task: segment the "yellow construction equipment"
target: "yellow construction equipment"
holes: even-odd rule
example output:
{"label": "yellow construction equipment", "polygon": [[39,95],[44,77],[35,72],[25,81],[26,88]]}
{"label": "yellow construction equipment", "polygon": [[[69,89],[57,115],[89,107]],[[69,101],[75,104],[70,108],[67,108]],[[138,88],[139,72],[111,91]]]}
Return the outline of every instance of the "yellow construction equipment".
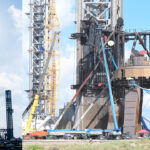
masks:
{"label": "yellow construction equipment", "polygon": [[51,0],[50,3],[48,16],[46,21],[45,30],[45,58],[47,58],[48,48],[51,43],[53,40],[52,34],[51,33],[55,31],[57,32],[55,44],[51,57],[51,61],[49,65],[47,75],[45,76],[44,83],[44,93],[47,98],[45,101],[45,106],[48,114],[51,115],[55,116],[57,107],[56,104],[56,102],[59,98],[59,92],[60,72],[60,25],[58,17],[56,11],[56,2],[55,0]]}
{"label": "yellow construction equipment", "polygon": [[[40,82],[38,90],[34,98],[30,103],[26,109],[23,114],[23,118],[27,112],[31,109],[27,123],[27,125],[25,131],[26,133],[30,131],[31,123],[37,107],[40,100],[40,91],[44,86],[44,99],[45,107],[48,115],[56,116],[56,111],[57,105],[56,107],[56,102],[59,98],[59,90],[60,74],[59,76],[60,70],[60,25],[58,17],[56,11],[56,0],[50,0],[49,5],[49,9],[45,23],[45,29],[44,44],[44,64],[43,73],[40,78]],[[50,60],[51,58],[51,62]]]}
{"label": "yellow construction equipment", "polygon": [[33,117],[34,114],[37,106],[38,106],[39,99],[40,95],[39,95],[41,88],[42,87],[45,76],[48,70],[48,67],[51,59],[53,47],[54,47],[56,39],[56,35],[59,33],[54,32],[53,40],[51,44],[49,49],[47,58],[46,59],[45,65],[43,69],[43,73],[40,77],[39,85],[38,89],[37,94],[35,94],[34,100],[31,102],[30,101],[29,107],[31,103],[32,104],[31,110],[29,116],[27,123],[26,130],[25,128],[25,133],[28,133],[30,130],[31,124]]}
{"label": "yellow construction equipment", "polygon": [[26,132],[28,132],[30,128],[33,117],[35,111],[38,104],[39,99],[39,95],[37,93],[34,98],[34,100],[30,113],[27,123],[27,125],[25,131]]}

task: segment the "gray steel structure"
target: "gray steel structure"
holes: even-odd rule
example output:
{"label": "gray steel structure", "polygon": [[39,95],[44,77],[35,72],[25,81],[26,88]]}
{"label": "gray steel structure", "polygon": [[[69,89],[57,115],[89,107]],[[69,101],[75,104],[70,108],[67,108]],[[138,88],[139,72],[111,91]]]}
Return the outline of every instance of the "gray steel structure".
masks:
{"label": "gray steel structure", "polygon": [[[40,81],[40,77],[43,73],[44,61],[44,44],[45,24],[47,16],[49,0],[30,0],[30,5],[29,3],[30,9],[30,13],[28,14],[30,18],[29,35],[29,88],[28,92],[30,101],[33,101],[35,93],[37,93]],[[38,106],[36,110],[36,114],[35,115],[41,118],[41,117],[45,117],[46,114],[45,109],[44,99],[43,95],[44,85],[42,85],[42,87],[39,96],[40,94],[40,98]]]}
{"label": "gray steel structure", "polygon": [[[125,51],[125,43],[129,41],[138,41],[142,44],[143,49],[147,51],[147,55],[150,56],[150,52],[147,48],[147,46],[150,46],[147,41],[150,41],[149,32],[135,33],[127,33],[122,30],[124,25],[123,18],[123,0],[77,0],[77,33],[72,34],[72,38],[77,40],[77,54],[76,59],[77,63],[76,74],[76,85],[72,85],[73,89],[78,89],[84,80],[86,78],[96,65],[99,59],[101,60],[100,64],[98,68],[94,73],[82,90],[76,100],[75,107],[74,126],[75,128],[77,124],[77,129],[96,128],[108,129],[113,129],[113,124],[112,113],[110,107],[109,97],[107,88],[106,75],[103,63],[103,59],[101,54],[99,54],[101,50],[100,39],[100,34],[98,28],[102,28],[102,36],[109,38],[115,42],[115,45],[111,48],[111,52],[116,64],[121,72],[121,78],[119,79],[115,76],[116,70],[112,61],[111,57],[108,52],[106,52],[110,75],[114,99],[115,107],[118,123],[118,125],[125,133],[130,132],[131,136],[134,137],[136,132],[140,129],[142,109],[143,95],[143,91],[129,85],[129,81],[127,79],[127,74],[125,74],[128,64],[126,67],[124,55]],[[145,56],[139,55],[135,48],[136,43],[133,42],[133,46],[131,50],[131,56],[129,61],[133,63],[129,65],[135,68],[136,64],[137,65],[148,67],[143,63],[145,62],[148,66],[148,61]],[[150,85],[147,84],[150,83],[149,75],[143,72],[143,75],[138,76],[137,71],[130,77],[133,77],[139,85],[146,88],[150,88]],[[79,119],[81,123],[78,125]],[[94,105],[89,105],[94,102]],[[83,117],[81,120],[81,116]]]}
{"label": "gray steel structure", "polygon": [[14,137],[13,134],[13,118],[12,113],[13,115],[12,103],[11,96],[11,92],[12,91],[8,90],[6,92],[5,90],[6,104],[6,113],[7,127],[7,139],[9,140],[13,138]]}
{"label": "gray steel structure", "polygon": [[[97,32],[96,27],[100,26],[107,31],[108,30],[115,30],[116,28],[117,22],[119,18],[122,18],[123,12],[123,1],[117,0],[82,0],[77,0],[77,34],[73,35],[72,36],[72,37],[77,39],[77,57],[76,55],[77,61],[77,77],[76,75],[77,80],[76,81],[77,85],[81,85],[85,78],[88,74],[94,67],[94,66],[97,62],[97,56],[96,51],[99,51],[94,46],[100,47],[99,42],[100,44],[98,37],[99,37],[99,33]],[[106,124],[108,116],[109,103],[107,99],[108,94],[106,91],[103,96],[105,98],[99,98],[98,102],[97,103],[98,107],[94,110],[89,112],[87,116],[89,116],[88,118],[84,119],[83,120],[78,127],[78,129],[91,128],[106,128]],[[75,117],[75,121],[76,123],[88,107],[89,105],[94,99],[98,94],[98,89],[92,91],[90,86],[86,88],[84,88],[84,89],[77,98],[77,104]],[[96,73],[89,83],[90,85],[95,84],[95,86],[99,82],[106,82],[105,75],[105,73],[103,65],[101,63],[101,71]],[[94,116],[95,118],[92,123],[90,118],[93,118]],[[106,120],[104,121],[102,126],[102,120]],[[123,55],[122,58],[124,57]]]}

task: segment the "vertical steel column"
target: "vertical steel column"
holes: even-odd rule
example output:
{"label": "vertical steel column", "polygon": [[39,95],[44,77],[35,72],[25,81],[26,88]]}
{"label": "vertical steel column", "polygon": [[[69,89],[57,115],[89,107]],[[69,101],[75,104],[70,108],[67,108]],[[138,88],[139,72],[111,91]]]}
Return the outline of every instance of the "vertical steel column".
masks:
{"label": "vertical steel column", "polygon": [[33,3],[32,0],[30,0],[30,18],[29,33],[29,92],[30,90],[29,98],[30,102],[32,100],[31,95],[33,94],[32,91],[33,86],[32,82],[33,78],[33,70],[32,66],[33,68],[32,63],[32,56],[33,58],[32,53],[32,48],[33,50],[32,45],[32,35],[33,33],[32,22],[33,24],[32,19],[33,14],[32,11],[33,13],[32,8],[33,8],[31,4]]}
{"label": "vertical steel column", "polygon": [[[31,102],[34,98],[34,94],[35,95],[38,89],[40,77],[42,74],[42,72],[44,64],[44,33],[45,25],[46,13],[47,5],[46,5],[48,0],[30,0],[30,11],[29,15],[30,19],[29,34],[29,98]],[[44,108],[45,110],[43,99],[41,99],[41,95],[43,94],[43,88],[42,89],[40,92],[40,95],[39,106],[37,110],[37,113],[39,117],[44,115],[45,113]],[[43,87],[43,85],[41,86]]]}
{"label": "vertical steel column", "polygon": [[[79,84],[81,84],[82,77],[80,76],[82,76],[81,71],[81,61],[83,57],[83,47],[80,42],[80,39],[77,39],[76,46],[77,44],[76,57],[76,62],[77,66],[76,67],[76,82],[77,86]],[[77,0],[76,5],[77,9],[76,7],[77,11],[77,29],[76,27],[77,33],[81,33],[82,31],[82,27],[81,22],[83,19],[83,14],[82,10],[84,9],[82,9],[83,3],[82,5],[83,1],[84,0]],[[81,116],[82,112],[82,105],[81,107],[82,99],[82,93],[80,93],[77,97],[76,99],[78,99],[77,104],[75,115],[75,122],[78,121],[80,116]],[[79,126],[78,129],[80,128]]]}
{"label": "vertical steel column", "polygon": [[45,26],[45,37],[44,50],[45,48],[44,55],[44,67],[45,65],[48,54],[49,48],[51,46],[54,36],[53,38],[53,33],[56,32],[57,32],[56,37],[56,41],[54,47],[52,51],[51,60],[48,67],[45,77],[44,82],[44,96],[48,98],[45,99],[45,105],[47,113],[48,114],[54,116],[56,115],[56,111],[57,107],[56,104],[56,100],[59,100],[59,93],[60,69],[60,24],[56,9],[56,0],[51,0],[49,6],[48,17],[47,15]]}
{"label": "vertical steel column", "polygon": [[[83,47],[80,42],[80,39],[77,39],[77,49],[76,60],[77,64],[76,71],[77,72],[76,75],[77,73],[76,78],[76,83],[79,84],[81,83],[80,69],[81,65],[80,67],[80,61],[83,57]],[[82,8],[82,1],[84,0],[77,0],[77,30],[76,28],[77,32],[77,33],[81,33],[82,31],[82,27],[81,22],[83,19],[82,15],[83,17]]]}
{"label": "vertical steel column", "polygon": [[7,139],[9,140],[13,138],[13,119],[12,115],[13,111],[12,107],[11,92],[10,90],[6,90],[5,92],[6,102],[6,113],[7,127]]}
{"label": "vertical steel column", "polygon": [[[115,0],[115,2],[112,0],[77,0],[77,33],[83,33],[82,25],[82,21],[87,22],[93,20],[95,21],[95,24],[100,25],[101,25],[102,28],[106,30],[110,30],[111,28],[116,26],[118,18],[121,17],[122,17],[122,10],[123,0]],[[84,59],[82,58],[88,54],[89,54],[90,50],[85,45],[81,45],[81,39],[79,38],[77,38],[77,54],[76,58],[77,62],[76,77],[76,84],[78,85],[82,84],[82,72],[84,72],[84,76],[86,76],[85,74],[86,74],[86,70],[83,70],[83,64],[80,62]],[[75,122],[78,122],[79,118],[83,115],[86,109],[87,105],[87,101],[91,101],[93,99],[89,96],[84,96],[82,91],[81,93],[77,98],[77,105],[75,117],[76,117]],[[86,117],[77,128],[79,129],[83,129],[86,127],[87,123],[88,122]],[[100,121],[100,120],[96,119],[95,118],[96,122]],[[92,30],[91,28],[88,30]],[[100,125],[101,127],[103,126],[101,125]],[[113,2],[113,7],[112,5]],[[117,124],[116,127],[117,129]]]}
{"label": "vertical steel column", "polygon": [[111,0],[112,7],[111,8],[111,29],[114,30],[117,23],[117,21],[119,17],[123,18],[123,0]]}

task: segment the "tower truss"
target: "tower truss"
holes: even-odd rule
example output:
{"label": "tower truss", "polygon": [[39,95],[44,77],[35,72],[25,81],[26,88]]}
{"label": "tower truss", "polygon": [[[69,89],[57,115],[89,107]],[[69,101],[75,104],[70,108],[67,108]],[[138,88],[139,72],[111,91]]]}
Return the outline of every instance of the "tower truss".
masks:
{"label": "tower truss", "polygon": [[59,84],[60,52],[60,26],[58,18],[56,12],[56,4],[55,0],[30,0],[30,13],[28,14],[30,18],[29,35],[29,88],[28,93],[30,102],[34,100],[34,97],[38,90],[39,85],[40,81],[40,78],[43,74],[43,69],[47,59],[49,50],[51,45],[54,32],[58,32],[54,48],[51,56],[51,60],[46,74],[43,76],[45,76],[39,95],[39,100],[38,105],[34,114],[34,118],[40,119],[44,119],[49,115],[55,115],[56,111],[56,101],[58,98],[56,93],[58,88],[57,88]]}
{"label": "tower truss", "polygon": [[[99,59],[99,55],[98,52],[101,46],[99,38],[101,36],[97,29],[101,28],[109,32],[104,34],[109,37],[111,31],[114,31],[116,27],[118,19],[123,17],[122,15],[123,7],[122,9],[123,1],[121,0],[77,0],[77,33],[72,35],[72,39],[73,38],[77,40],[77,53],[76,60],[77,64],[76,77],[76,83],[77,85],[75,89],[77,89],[77,86],[81,85],[86,78],[97,64]],[[87,102],[90,104],[98,94],[102,87],[98,83],[106,84],[106,76],[105,69],[102,62],[99,66],[100,66],[89,81],[83,91],[78,95],[77,100],[78,98],[75,117],[75,122],[78,122],[79,118],[83,115],[88,106]],[[102,97],[98,99],[97,106],[94,110],[89,112],[90,115],[85,117],[77,127],[77,129],[92,128],[96,127],[99,128],[103,128],[105,123],[107,127],[107,122],[99,122],[99,120],[103,120],[104,116],[108,116],[108,109],[109,105],[104,106],[98,101],[102,101],[105,105],[107,102],[108,93],[106,91]],[[117,63],[118,66],[120,63],[116,57],[114,58]],[[120,50],[117,54],[121,53],[120,57],[123,57],[123,54]],[[110,73],[114,71],[113,67],[110,69]],[[113,50],[113,57],[114,55],[116,50]],[[99,112],[100,108],[102,111],[102,113]],[[93,121],[89,122],[92,117]],[[115,37],[120,40],[119,37]],[[112,64],[109,65],[114,66]]]}
{"label": "tower truss", "polygon": [[54,32],[57,32],[56,41],[55,40],[55,45],[52,52],[51,59],[47,73],[46,77],[45,75],[44,86],[44,93],[47,98],[45,101],[45,103],[46,109],[48,114],[55,116],[57,107],[56,104],[57,99],[58,101],[59,95],[59,82],[60,74],[59,76],[60,68],[60,25],[56,10],[56,0],[51,0],[50,3],[49,7],[48,16],[46,21],[45,30],[45,51],[44,53],[45,61],[48,55],[49,48],[53,40],[53,36]]}
{"label": "tower truss", "polygon": [[[35,95],[37,91],[39,86],[40,76],[41,76],[43,72],[44,58],[44,32],[45,24],[46,12],[48,8],[47,6],[48,2],[47,0],[30,0],[30,5],[29,3],[30,8],[30,12],[29,15],[30,19],[29,34],[29,99],[31,102],[34,98],[34,94]],[[40,97],[37,109],[34,116],[41,118],[43,116],[45,116],[45,108],[43,100],[44,100],[43,93],[44,86],[42,85],[40,93]]]}

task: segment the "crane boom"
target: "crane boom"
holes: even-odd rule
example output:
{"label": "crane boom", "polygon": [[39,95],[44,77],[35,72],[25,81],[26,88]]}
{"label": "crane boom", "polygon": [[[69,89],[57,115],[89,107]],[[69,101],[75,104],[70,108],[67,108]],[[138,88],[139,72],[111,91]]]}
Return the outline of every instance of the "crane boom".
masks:
{"label": "crane boom", "polygon": [[[30,128],[34,113],[35,113],[36,108],[38,104],[40,94],[39,96],[39,94],[42,86],[43,80],[44,82],[44,77],[48,68],[50,61],[52,53],[53,48],[55,43],[56,35],[57,34],[55,31],[53,41],[51,45],[50,49],[48,53],[48,56],[46,61],[46,65],[44,66],[43,73],[40,78],[39,88],[38,89],[37,94],[35,94],[35,96],[32,102],[31,101],[27,108],[23,114],[25,115],[29,110],[31,108],[31,109],[27,123],[27,125],[25,131],[28,132]],[[32,108],[30,107],[32,106]]]}

